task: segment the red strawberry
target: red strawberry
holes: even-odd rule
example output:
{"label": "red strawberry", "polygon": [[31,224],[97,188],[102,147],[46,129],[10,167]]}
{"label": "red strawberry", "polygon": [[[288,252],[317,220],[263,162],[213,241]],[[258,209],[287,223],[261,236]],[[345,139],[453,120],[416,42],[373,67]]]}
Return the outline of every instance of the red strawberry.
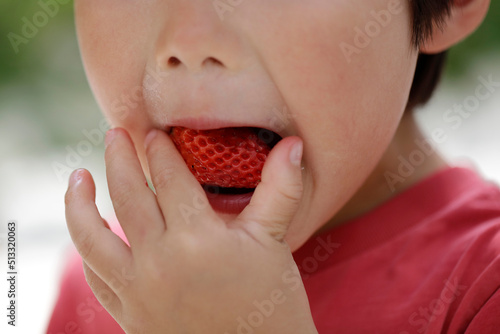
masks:
{"label": "red strawberry", "polygon": [[226,128],[211,130],[196,130],[179,127],[174,127],[170,135],[172,139],[191,171],[202,185],[213,185],[221,187],[246,188],[255,188],[261,180],[261,172],[265,161],[271,149],[256,133],[252,128]]}

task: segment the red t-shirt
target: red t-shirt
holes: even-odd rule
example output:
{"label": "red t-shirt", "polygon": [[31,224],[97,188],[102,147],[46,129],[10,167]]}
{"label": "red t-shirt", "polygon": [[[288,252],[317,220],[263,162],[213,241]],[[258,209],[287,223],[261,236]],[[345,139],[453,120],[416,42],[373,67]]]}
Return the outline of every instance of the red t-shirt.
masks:
{"label": "red t-shirt", "polygon": [[[484,181],[472,170],[461,168],[449,168],[433,175],[363,216],[312,238],[293,254],[301,271],[315,323],[319,333],[368,333],[373,334],[448,333],[486,334],[500,332],[500,191],[498,187]],[[59,297],[47,331],[48,334],[73,333],[124,333],[111,317],[99,304],[85,282],[80,257],[74,256],[64,275]]]}

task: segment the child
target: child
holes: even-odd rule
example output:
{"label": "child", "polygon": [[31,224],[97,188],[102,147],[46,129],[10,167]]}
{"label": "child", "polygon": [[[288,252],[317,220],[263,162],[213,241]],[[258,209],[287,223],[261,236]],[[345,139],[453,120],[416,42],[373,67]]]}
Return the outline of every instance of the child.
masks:
{"label": "child", "polygon": [[[447,49],[473,32],[483,22],[490,0],[254,1],[179,1],[171,0],[127,1],[76,0],[75,5],[77,29],[83,59],[91,87],[113,129],[107,132],[105,157],[109,189],[120,227],[112,223],[115,234],[100,216],[94,204],[94,184],[87,170],[73,172],[66,197],[66,214],[69,231],[82,260],[76,257],[65,272],[60,293],[47,333],[271,333],[498,333],[500,314],[500,191],[469,169],[449,167],[434,149],[444,134],[437,132],[424,139],[412,117],[412,110],[428,100],[438,81]],[[208,191],[194,174],[195,163],[187,165],[182,151],[188,137],[177,146],[175,131],[225,129],[250,140],[235,127],[250,127],[280,139],[266,159],[260,182],[253,192],[243,194],[231,188]],[[156,192],[145,186],[145,175],[151,180]],[[499,87],[491,76],[486,84]]]}

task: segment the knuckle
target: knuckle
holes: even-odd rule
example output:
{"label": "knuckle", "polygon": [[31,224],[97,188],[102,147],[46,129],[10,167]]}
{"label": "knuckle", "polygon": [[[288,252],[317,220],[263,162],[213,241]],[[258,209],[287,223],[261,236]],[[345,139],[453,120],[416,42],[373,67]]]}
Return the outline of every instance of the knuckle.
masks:
{"label": "knuckle", "polygon": [[179,254],[184,254],[185,258],[188,259],[191,264],[207,256],[207,253],[210,249],[207,242],[206,238],[202,238],[204,232],[200,231],[196,228],[186,228],[180,229],[176,231],[175,240],[175,247],[173,247],[174,252],[179,252]]}
{"label": "knuckle", "polygon": [[130,186],[125,182],[110,188],[110,195],[112,199],[114,206],[116,210],[122,210],[126,208],[129,208],[134,205],[134,201],[132,199],[133,192]]}
{"label": "knuckle", "polygon": [[272,238],[279,241],[283,240],[286,234],[287,230],[281,226],[274,225],[272,226],[267,227],[268,233]]}
{"label": "knuckle", "polygon": [[65,206],[69,206],[73,204],[76,200],[78,195],[77,191],[76,193],[73,188],[68,188],[64,196],[64,200]]}
{"label": "knuckle", "polygon": [[296,204],[301,201],[302,195],[302,184],[290,184],[292,185],[288,185],[285,189],[283,188],[278,188],[277,190],[280,198],[287,203]]}
{"label": "knuckle", "polygon": [[163,168],[155,173],[152,177],[153,183],[154,184],[156,188],[166,188],[170,186],[174,179],[174,170],[171,168]]}
{"label": "knuckle", "polygon": [[65,206],[69,206],[72,203],[73,199],[73,191],[72,193],[71,189],[68,189],[65,194],[64,199]]}
{"label": "knuckle", "polygon": [[[285,189],[281,188],[277,188],[276,191],[277,193],[273,201],[274,213],[274,217],[280,220],[287,220],[291,218],[294,214],[300,204],[302,198],[300,189],[291,190],[289,187]],[[283,233],[281,230],[276,233],[277,235]]]}
{"label": "knuckle", "polygon": [[172,274],[171,271],[165,268],[164,261],[156,256],[151,256],[144,259],[141,264],[141,268],[142,272],[146,274],[149,279],[154,283],[168,282],[171,278]]}
{"label": "knuckle", "polygon": [[92,273],[89,268],[84,266],[84,273],[85,279],[87,283],[92,290],[95,290],[96,288],[96,279],[95,274]]}
{"label": "knuckle", "polygon": [[75,245],[78,251],[83,259],[87,259],[92,256],[94,248],[95,248],[95,241],[91,234],[89,233],[81,232],[75,241]]}

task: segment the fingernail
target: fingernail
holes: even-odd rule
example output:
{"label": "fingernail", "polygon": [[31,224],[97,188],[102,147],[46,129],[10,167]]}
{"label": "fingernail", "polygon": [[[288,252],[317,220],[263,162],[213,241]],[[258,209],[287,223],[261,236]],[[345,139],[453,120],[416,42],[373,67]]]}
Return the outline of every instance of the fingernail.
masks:
{"label": "fingernail", "polygon": [[149,131],[145,139],[144,144],[145,147],[148,147],[149,144],[157,134],[157,130],[155,129],[153,129]]}
{"label": "fingernail", "polygon": [[291,164],[297,167],[299,167],[301,163],[302,156],[303,150],[303,143],[304,142],[300,141],[293,145],[292,149],[290,151],[290,156],[289,156]]}
{"label": "fingernail", "polygon": [[75,170],[74,170],[70,176],[69,185],[69,186],[73,186],[77,184],[82,180],[83,176],[84,169],[80,168]]}
{"label": "fingernail", "polygon": [[105,139],[105,147],[107,147],[113,140],[116,134],[117,133],[113,130],[115,129],[110,129],[106,132]]}

